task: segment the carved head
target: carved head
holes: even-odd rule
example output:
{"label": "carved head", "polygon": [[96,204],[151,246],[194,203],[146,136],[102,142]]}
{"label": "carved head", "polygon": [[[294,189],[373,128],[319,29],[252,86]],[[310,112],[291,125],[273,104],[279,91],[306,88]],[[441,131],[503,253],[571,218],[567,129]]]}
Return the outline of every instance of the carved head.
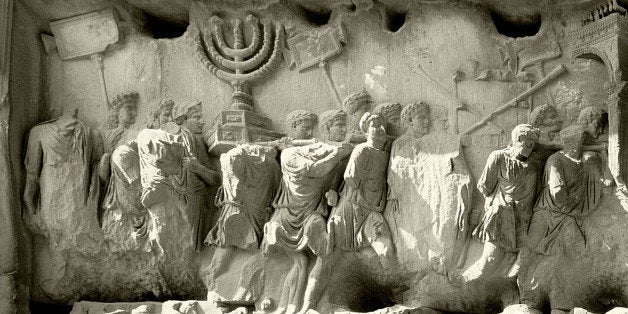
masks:
{"label": "carved head", "polygon": [[401,124],[400,122],[401,118],[402,105],[399,103],[383,103],[376,106],[374,110],[374,113],[381,116],[385,122],[385,128],[389,135],[394,136],[400,136],[402,131]]}
{"label": "carved head", "polygon": [[511,142],[512,140],[511,148],[516,155],[520,155],[524,157],[528,157],[536,145],[539,139],[540,133],[539,129],[536,128],[529,124],[519,124],[512,129],[511,136]]}
{"label": "carved head", "polygon": [[593,138],[597,138],[602,131],[604,126],[607,121],[607,115],[605,111],[600,108],[590,106],[592,107],[586,107],[581,110],[577,120],[577,124],[583,128],[584,132]]}
{"label": "carved head", "polygon": [[325,138],[328,140],[338,142],[344,141],[347,133],[347,115],[344,111],[340,110],[330,110],[323,112],[320,116],[320,131],[321,137]]}
{"label": "carved head", "polygon": [[151,113],[151,122],[148,127],[151,128],[159,128],[160,126],[172,121],[173,122],[172,113],[174,106],[174,100],[165,100],[160,102],[158,107]]}
{"label": "carved head", "polygon": [[173,116],[174,120],[177,124],[185,127],[193,133],[197,134],[201,134],[203,130],[204,124],[202,113],[202,106],[200,101],[196,103],[188,103],[178,107],[173,111]]}
{"label": "carved head", "polygon": [[287,115],[286,120],[286,128],[289,134],[289,136],[295,139],[311,139],[313,136],[313,131],[318,121],[317,116],[313,113],[309,111],[305,110],[295,110]]}
{"label": "carved head", "polygon": [[348,122],[350,133],[359,133],[359,120],[365,112],[369,110],[373,102],[371,96],[364,90],[359,92],[351,94],[343,100],[343,109],[348,115]]}
{"label": "carved head", "polygon": [[109,117],[107,127],[107,129],[113,129],[119,126],[121,126],[126,128],[135,123],[137,114],[137,103],[140,95],[136,92],[129,92],[127,93],[119,94],[113,99],[109,105]]}
{"label": "carved head", "polygon": [[562,120],[559,118],[558,113],[555,107],[551,105],[546,103],[536,108],[531,112],[529,121],[531,125],[541,130],[541,132],[545,132],[549,134],[550,139],[553,139],[556,133],[560,131],[562,127]]}
{"label": "carved head", "polygon": [[430,121],[430,109],[428,105],[423,102],[409,104],[402,109],[401,116],[402,123],[406,129],[406,133],[411,135],[416,138],[419,138],[429,133]]}
{"label": "carved head", "polygon": [[383,117],[377,114],[372,114],[368,112],[361,117],[359,124],[361,131],[365,133],[367,140],[374,141],[386,141],[386,136],[385,121]]}
{"label": "carved head", "polygon": [[356,115],[359,117],[361,117],[363,113],[369,110],[371,105],[373,101],[370,95],[367,91],[364,90],[359,92],[352,94],[346,97],[343,101],[343,108],[346,113],[350,115]]}
{"label": "carved head", "polygon": [[564,146],[564,150],[569,151],[574,151],[574,150],[578,151],[581,149],[585,136],[586,130],[580,125],[572,125],[560,131],[560,138]]}

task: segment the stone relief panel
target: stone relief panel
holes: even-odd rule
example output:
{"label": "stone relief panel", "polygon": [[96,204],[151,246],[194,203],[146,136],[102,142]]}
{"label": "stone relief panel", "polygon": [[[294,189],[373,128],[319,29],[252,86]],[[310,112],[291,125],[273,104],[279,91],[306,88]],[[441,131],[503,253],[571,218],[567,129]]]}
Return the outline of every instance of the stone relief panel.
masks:
{"label": "stone relief panel", "polygon": [[[427,307],[445,311],[496,312],[513,305],[526,311],[567,310],[581,305],[599,311],[609,308],[583,296],[602,289],[599,279],[618,292],[609,296],[609,304],[628,304],[625,235],[626,218],[614,147],[622,144],[620,102],[611,96],[613,78],[604,58],[572,58],[572,38],[564,35],[570,22],[556,12],[544,13],[537,35],[514,39],[494,32],[489,11],[467,4],[408,4],[399,30],[380,29],[390,14],[384,4],[374,3],[356,10],[334,7],[325,27],[314,28],[302,8],[277,3],[246,10],[196,2],[190,11],[191,25],[181,37],[169,40],[149,39],[138,27],[121,25],[124,41],[101,56],[101,73],[93,72],[94,60],[80,59],[64,61],[54,49],[48,56],[48,111],[61,116],[34,126],[26,138],[24,157],[23,220],[33,238],[33,299],[38,302],[67,303],[85,299],[108,302],[206,298],[225,312],[238,309],[280,313],[350,311],[372,311],[391,306]],[[612,3],[587,24],[623,18],[619,5]],[[204,311],[208,304],[190,302],[171,305],[178,312]],[[280,59],[296,56],[299,70],[318,64],[322,71],[291,71]],[[592,268],[599,263],[605,265],[578,279],[571,273]],[[117,94],[103,106],[102,92]],[[81,302],[82,309],[99,306]]]}

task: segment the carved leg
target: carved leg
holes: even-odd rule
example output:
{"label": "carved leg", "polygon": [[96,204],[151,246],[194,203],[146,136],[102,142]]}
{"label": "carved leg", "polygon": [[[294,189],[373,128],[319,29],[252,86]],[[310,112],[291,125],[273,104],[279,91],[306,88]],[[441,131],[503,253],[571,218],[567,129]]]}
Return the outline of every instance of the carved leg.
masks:
{"label": "carved leg", "polygon": [[537,309],[541,309],[543,306],[543,300],[542,291],[548,288],[548,286],[552,280],[556,266],[558,262],[558,256],[547,256],[540,254],[531,252],[528,257],[522,256],[522,266],[517,281],[519,287],[521,303],[525,304],[529,307]]}
{"label": "carved leg", "polygon": [[380,235],[376,240],[371,243],[371,246],[378,256],[382,265],[385,270],[394,270],[398,265],[394,255],[394,251],[393,247],[392,238],[386,235]]}
{"label": "carved leg", "polygon": [[226,247],[217,247],[215,251],[209,266],[209,273],[207,277],[208,290],[213,290],[215,287],[215,282],[217,278],[221,275],[228,269],[230,257],[232,256],[236,249],[235,247],[228,246]]}
{"label": "carved leg", "polygon": [[286,314],[291,314],[296,312],[301,304],[303,296],[303,292],[307,279],[308,256],[305,252],[300,251],[296,252],[292,252],[288,254],[294,261],[293,267],[295,270],[294,277],[291,288],[288,305],[286,309]]}
{"label": "carved leg", "polygon": [[294,284],[296,269],[295,264],[293,266],[285,277],[280,297],[276,311],[273,313],[280,314],[284,314],[290,299],[290,293],[292,289],[292,285]]}
{"label": "carved leg", "polygon": [[[501,262],[498,266],[498,268],[495,274],[501,277],[508,277],[510,272],[511,268],[515,267],[518,268],[518,265],[514,266],[517,259],[517,253],[513,252],[504,252],[503,255]],[[518,273],[518,269],[513,269],[513,273]]]}
{"label": "carved leg", "polygon": [[292,267],[286,276],[282,289],[281,297],[279,301],[278,307],[275,313],[295,313],[298,307],[301,303],[302,294],[306,279],[308,260],[308,258],[305,252],[297,251],[290,251],[286,250],[286,254],[293,259],[293,263]]}
{"label": "carved leg", "polygon": [[304,296],[304,302],[299,314],[303,314],[316,305],[322,287],[321,282],[322,273],[326,265],[327,259],[320,257],[316,256],[315,264],[310,272],[307,285]]}
{"label": "carved leg", "polygon": [[[566,284],[569,280],[568,276],[573,275],[569,273],[566,273],[565,269],[570,269],[570,262],[563,256],[557,255],[552,258],[547,258],[553,263],[546,266],[544,266],[553,269],[549,285],[549,299],[552,310],[559,310],[568,311],[574,307],[573,301],[570,297],[570,291],[566,288]],[[557,267],[559,264],[561,267]]]}
{"label": "carved leg", "polygon": [[471,266],[468,270],[463,273],[463,277],[464,277],[466,281],[470,281],[478,279],[482,277],[486,277],[494,275],[502,261],[504,256],[504,250],[500,247],[490,242],[485,242],[484,245],[483,253],[480,259]]}

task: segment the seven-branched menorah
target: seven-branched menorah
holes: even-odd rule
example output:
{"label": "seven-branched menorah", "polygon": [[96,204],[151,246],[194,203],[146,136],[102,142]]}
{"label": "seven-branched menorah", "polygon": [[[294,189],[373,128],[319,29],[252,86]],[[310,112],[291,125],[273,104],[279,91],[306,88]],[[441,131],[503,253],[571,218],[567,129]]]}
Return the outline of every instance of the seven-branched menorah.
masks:
{"label": "seven-branched menorah", "polygon": [[265,76],[280,62],[284,38],[283,25],[263,19],[261,23],[263,32],[260,28],[260,21],[252,15],[248,15],[245,21],[251,27],[252,33],[250,44],[245,47],[245,41],[243,31],[243,23],[241,19],[232,19],[233,33],[233,46],[229,47],[223,35],[224,27],[224,20],[216,16],[210,17],[209,22],[199,26],[200,31],[196,38],[197,54],[203,64],[217,77],[230,83],[234,87],[231,109],[238,110],[252,110],[253,101],[250,91],[249,83]]}

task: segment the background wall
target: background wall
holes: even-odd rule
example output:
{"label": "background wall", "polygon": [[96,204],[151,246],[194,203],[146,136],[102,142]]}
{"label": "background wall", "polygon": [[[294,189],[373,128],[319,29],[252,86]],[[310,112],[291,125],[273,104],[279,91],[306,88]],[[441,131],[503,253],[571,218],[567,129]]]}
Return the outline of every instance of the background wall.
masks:
{"label": "background wall", "polygon": [[[513,81],[477,81],[469,76],[454,85],[453,76],[456,71],[469,72],[470,67],[478,71],[507,68],[498,48],[516,39],[499,33],[495,25],[495,14],[483,7],[465,3],[417,3],[412,2],[403,13],[398,11],[391,22],[391,14],[379,6],[357,7],[355,11],[338,7],[330,12],[328,24],[342,23],[345,27],[347,40],[343,53],[329,62],[330,75],[341,98],[363,89],[369,91],[376,103],[393,101],[405,104],[421,101],[455,111],[456,102],[429,83],[423,75],[423,70],[452,94],[457,87],[459,98],[475,112],[485,115],[527,89],[532,83]],[[215,13],[225,18],[246,17],[247,8],[213,7],[208,4],[193,2],[190,14],[190,25],[182,36],[169,39],[155,39],[140,26],[127,22],[121,27],[125,39],[104,54],[104,70],[110,99],[121,92],[136,91],[140,93],[139,118],[133,129],[137,133],[145,124],[149,113],[163,99],[202,101],[207,128],[211,128],[214,115],[230,105],[231,87],[208,72],[196,57],[192,39],[196,24]],[[107,111],[101,91],[97,64],[89,58],[62,61],[56,51],[44,54],[39,37],[39,28],[26,6],[16,5],[12,62],[11,161],[17,186],[23,187],[22,141],[33,124],[60,115],[65,106],[80,106],[79,118],[93,128],[103,128]],[[545,73],[562,63],[569,71],[534,95],[531,102],[535,107],[547,101],[547,92],[553,97],[566,126],[575,120],[580,109],[586,106],[605,106],[606,96],[604,85],[608,80],[605,66],[598,60],[569,58],[564,32],[567,26],[577,22],[591,6],[547,7],[535,26],[543,32],[553,31],[562,50],[561,57],[545,62]],[[283,63],[265,79],[252,87],[256,111],[272,119],[275,130],[283,130],[284,115],[293,110],[306,109],[318,113],[338,107],[319,68],[314,67],[301,73]],[[571,269],[587,269],[595,263],[604,262],[602,279],[592,279],[569,284],[581,287],[583,295],[595,286],[610,286],[617,290],[608,303],[626,301],[625,280],[628,267],[622,261],[628,259],[628,249],[624,240],[628,235],[628,219],[616,202],[610,201],[590,218],[590,246],[598,253],[596,259],[584,260]],[[523,103],[496,118],[494,122],[505,130],[487,126],[472,134],[470,146],[463,148],[473,176],[478,177],[490,152],[508,145],[511,127],[528,121],[529,108]],[[254,11],[257,16],[271,18],[284,24],[291,33],[325,27],[277,2]],[[466,129],[481,118],[462,110],[458,115],[460,131]],[[20,261],[28,265],[30,260],[28,238],[22,233],[24,246],[20,242]],[[474,241],[467,264],[477,260],[482,244]],[[474,204],[479,214],[483,208],[483,199],[477,195]],[[391,32],[391,23],[402,27]],[[25,283],[28,272],[27,265],[23,273]],[[536,70],[527,69],[537,77]]]}

